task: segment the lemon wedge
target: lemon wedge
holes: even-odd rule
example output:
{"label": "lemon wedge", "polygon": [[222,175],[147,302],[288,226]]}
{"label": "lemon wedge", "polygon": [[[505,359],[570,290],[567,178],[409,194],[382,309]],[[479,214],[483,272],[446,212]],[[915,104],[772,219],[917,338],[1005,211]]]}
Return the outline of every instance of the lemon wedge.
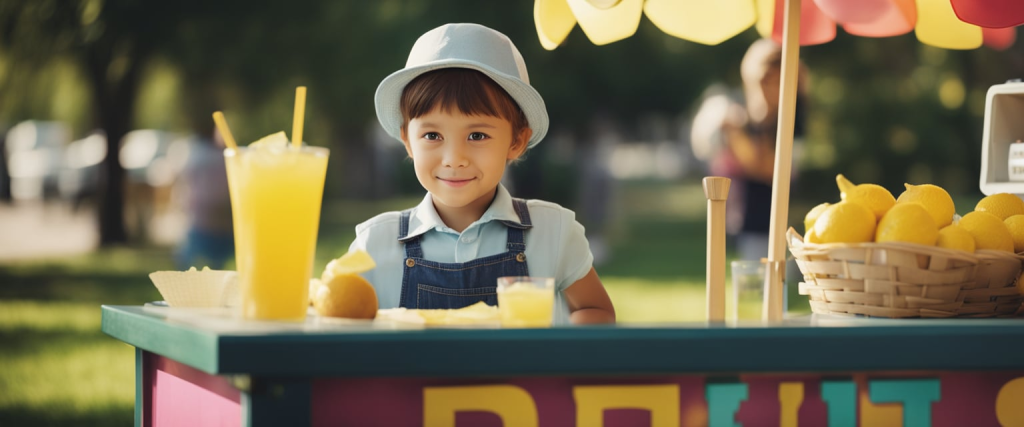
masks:
{"label": "lemon wedge", "polygon": [[249,145],[250,148],[267,148],[282,149],[287,147],[289,141],[286,134],[282,131],[266,136],[254,142]]}
{"label": "lemon wedge", "polygon": [[339,258],[333,260],[328,263],[322,275],[321,280],[324,283],[328,283],[333,276],[349,274],[358,274],[375,268],[376,264],[372,257],[364,250],[358,249],[349,252]]}

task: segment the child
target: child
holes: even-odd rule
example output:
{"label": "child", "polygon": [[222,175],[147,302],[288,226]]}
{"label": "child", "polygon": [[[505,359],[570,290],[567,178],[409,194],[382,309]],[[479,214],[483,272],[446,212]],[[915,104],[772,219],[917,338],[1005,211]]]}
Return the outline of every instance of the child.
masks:
{"label": "child", "polygon": [[498,276],[528,276],[555,277],[556,295],[555,324],[612,323],[615,318],[613,306],[593,266],[583,228],[574,218],[574,212],[544,201],[514,199],[500,183],[506,166],[542,140],[549,126],[543,99],[529,84],[526,68],[520,53],[505,35],[477,24],[447,24],[423,34],[414,45],[404,68],[383,79],[375,94],[377,119],[391,136],[401,140],[414,164],[417,179],[428,192],[419,205],[406,211],[383,213],[355,227],[357,235],[350,249],[365,249],[377,262],[377,268],[363,274],[376,288],[381,308],[403,307],[424,309],[461,308],[481,301],[497,306],[496,287]]}

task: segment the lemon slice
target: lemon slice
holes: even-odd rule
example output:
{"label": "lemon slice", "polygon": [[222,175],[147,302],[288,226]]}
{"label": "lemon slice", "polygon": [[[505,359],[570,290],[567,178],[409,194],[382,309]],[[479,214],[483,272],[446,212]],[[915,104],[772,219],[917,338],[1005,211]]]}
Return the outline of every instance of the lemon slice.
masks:
{"label": "lemon slice", "polygon": [[427,309],[409,310],[415,312],[420,315],[426,325],[484,325],[498,322],[499,318],[498,310],[497,306],[491,306],[482,301],[472,305],[458,309]]}
{"label": "lemon slice", "polygon": [[264,137],[254,142],[249,145],[250,148],[269,148],[282,149],[287,147],[289,140],[283,131],[282,131]]}
{"label": "lemon slice", "polygon": [[[358,274],[372,269],[376,267],[376,263],[370,255],[365,251],[360,249],[359,250],[351,251],[340,257],[329,262],[325,268],[324,277],[348,274]],[[329,282],[329,279],[322,279],[324,283]]]}

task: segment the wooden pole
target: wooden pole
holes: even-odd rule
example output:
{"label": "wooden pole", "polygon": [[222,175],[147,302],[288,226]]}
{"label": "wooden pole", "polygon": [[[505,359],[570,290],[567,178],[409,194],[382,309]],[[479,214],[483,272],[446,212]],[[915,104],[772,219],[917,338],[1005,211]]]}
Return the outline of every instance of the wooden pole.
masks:
{"label": "wooden pole", "polygon": [[702,182],[707,201],[707,244],[706,267],[706,314],[708,322],[725,322],[725,226],[726,202],[731,182],[730,178],[718,177],[705,177]]}
{"label": "wooden pole", "polygon": [[801,0],[785,0],[784,8],[785,14],[783,30],[782,63],[776,148],[773,179],[772,206],[770,217],[769,249],[765,281],[765,293],[763,309],[763,319],[767,321],[777,321],[782,319],[785,308],[783,306],[786,253],[785,232],[787,228],[791,174],[798,70],[800,21],[801,17]]}

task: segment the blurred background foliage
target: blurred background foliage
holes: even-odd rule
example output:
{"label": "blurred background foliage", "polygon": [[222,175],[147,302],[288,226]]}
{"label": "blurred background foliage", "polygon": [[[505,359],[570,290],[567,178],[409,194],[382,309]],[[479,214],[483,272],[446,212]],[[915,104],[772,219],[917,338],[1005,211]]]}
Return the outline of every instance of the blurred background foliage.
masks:
{"label": "blurred background foliage", "polygon": [[[278,130],[290,129],[293,88],[302,84],[311,88],[306,120],[310,142],[333,148],[328,196],[370,198],[382,195],[363,179],[372,173],[373,93],[380,79],[402,66],[409,48],[420,33],[447,22],[477,22],[503,31],[517,43],[529,65],[532,82],[545,97],[556,134],[571,135],[570,150],[541,146],[522,169],[531,173],[573,171],[572,148],[584,148],[596,138],[593,122],[612,120],[626,142],[661,140],[687,146],[686,124],[706,87],[716,82],[739,86],[739,60],[756,34],[752,29],[718,46],[703,46],[668,36],[644,19],[636,36],[605,46],[593,46],[577,28],[557,51],[543,51],[536,37],[530,2],[480,2],[449,0],[307,1],[286,4],[267,1],[0,0],[0,129],[29,118],[70,122],[76,139],[97,128],[105,130],[112,145],[127,131],[138,128],[209,132],[211,111],[224,109],[239,141],[249,141]],[[806,137],[794,199],[819,199],[833,193],[832,176],[841,171],[856,182],[877,182],[898,194],[904,182],[933,182],[955,193],[977,192],[985,92],[989,86],[1024,74],[1024,54],[1020,43],[1006,51],[949,51],[921,45],[912,35],[874,40],[842,34],[832,43],[800,49],[811,75]],[[550,179],[527,192],[571,204],[573,191],[558,186],[571,180]],[[397,187],[406,192],[420,190],[406,173]],[[109,164],[107,180],[119,179],[116,165]],[[543,165],[561,161],[571,169],[547,168]],[[687,176],[698,180],[702,168],[693,166]],[[113,195],[106,195],[106,202],[124,203]]]}

